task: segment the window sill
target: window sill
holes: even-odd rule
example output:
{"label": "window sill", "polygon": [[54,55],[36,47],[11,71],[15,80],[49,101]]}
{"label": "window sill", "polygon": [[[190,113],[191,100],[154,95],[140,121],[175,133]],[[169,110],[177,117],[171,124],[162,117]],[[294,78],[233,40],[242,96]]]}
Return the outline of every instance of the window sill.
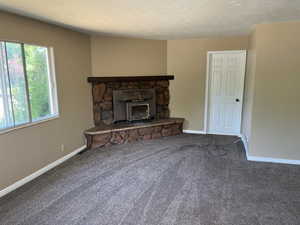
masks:
{"label": "window sill", "polygon": [[21,129],[34,126],[50,121],[54,120],[59,118],[59,115],[57,115],[47,118],[34,122],[21,125],[15,127],[2,130],[0,130],[0,135],[8,133]]}

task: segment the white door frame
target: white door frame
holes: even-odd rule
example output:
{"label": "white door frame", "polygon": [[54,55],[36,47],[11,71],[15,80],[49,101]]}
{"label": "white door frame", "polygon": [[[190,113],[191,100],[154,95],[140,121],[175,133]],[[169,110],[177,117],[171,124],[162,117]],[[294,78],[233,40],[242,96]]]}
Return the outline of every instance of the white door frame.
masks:
{"label": "white door frame", "polygon": [[[209,110],[208,112],[209,106],[209,97],[210,89],[209,91],[210,83],[210,59],[212,54],[221,53],[245,53],[243,54],[247,55],[247,50],[226,50],[224,51],[207,51],[207,57],[206,74],[205,93],[205,101],[204,120],[204,133],[207,134],[208,134],[208,122]],[[242,113],[244,104],[243,105],[244,90],[244,86],[243,88],[243,94],[240,100],[240,101],[242,105],[242,109],[241,113]],[[246,70],[246,65],[243,72],[243,85],[244,83],[245,76]],[[219,133],[217,134],[224,135],[231,135],[227,133]],[[243,118],[241,116],[241,124]],[[231,134],[233,135],[238,135],[236,134]]]}

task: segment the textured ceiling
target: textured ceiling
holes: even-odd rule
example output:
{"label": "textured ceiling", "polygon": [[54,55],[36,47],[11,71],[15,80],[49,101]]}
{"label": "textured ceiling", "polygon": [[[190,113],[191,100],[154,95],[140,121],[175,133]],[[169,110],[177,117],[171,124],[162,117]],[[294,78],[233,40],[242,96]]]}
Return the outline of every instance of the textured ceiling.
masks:
{"label": "textured ceiling", "polygon": [[44,21],[81,31],[93,34],[99,34],[113,36],[130,37],[154,39],[171,39],[239,35],[243,35],[249,33],[254,24],[296,20],[300,20],[300,0],[47,0],[0,0],[0,9],[31,17]]}

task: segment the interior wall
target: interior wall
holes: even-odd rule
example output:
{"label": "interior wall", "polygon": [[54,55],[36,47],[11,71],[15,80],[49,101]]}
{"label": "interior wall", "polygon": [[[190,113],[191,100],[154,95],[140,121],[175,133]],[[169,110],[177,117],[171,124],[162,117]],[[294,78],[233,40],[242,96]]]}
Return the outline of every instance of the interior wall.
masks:
{"label": "interior wall", "polygon": [[166,74],[167,70],[166,66],[167,52],[167,41],[159,40],[134,39],[124,38],[92,36],[91,39],[92,72],[92,76],[109,76],[152,75]]}
{"label": "interior wall", "polygon": [[249,153],[253,156],[300,160],[299,139],[300,141],[300,106],[299,102],[300,96],[300,68],[299,64],[300,54],[300,22],[288,22],[284,23],[262,24],[256,26],[256,67],[253,108],[251,141]]}
{"label": "interior wall", "polygon": [[[90,41],[89,36],[51,25],[0,11],[0,40],[4,40],[17,41],[46,46],[50,46],[54,48],[58,94],[60,118],[29,127],[12,131],[4,134],[0,134],[0,190],[27,176],[41,168],[69,153],[79,147],[84,145],[83,131],[92,126],[92,113],[90,85],[86,81],[87,76],[91,74],[90,47]],[[64,152],[60,151],[63,143],[65,147]]]}
{"label": "interior wall", "polygon": [[251,140],[251,135],[252,113],[253,108],[254,92],[255,76],[256,66],[256,38],[255,31],[253,31],[249,36],[249,41],[247,54],[247,58],[246,73],[245,78],[244,97],[243,104],[242,125],[242,133],[246,141],[247,149],[249,144]]}
{"label": "interior wall", "polygon": [[248,49],[248,36],[241,36],[239,37],[213,38],[205,39],[168,40],[167,45],[167,70],[168,74],[175,74],[175,80],[170,82],[171,100],[170,104],[171,116],[176,117],[182,117],[186,119],[184,126],[184,129],[188,130],[203,131],[204,127],[205,92],[206,74],[207,52],[210,51],[237,50]]}

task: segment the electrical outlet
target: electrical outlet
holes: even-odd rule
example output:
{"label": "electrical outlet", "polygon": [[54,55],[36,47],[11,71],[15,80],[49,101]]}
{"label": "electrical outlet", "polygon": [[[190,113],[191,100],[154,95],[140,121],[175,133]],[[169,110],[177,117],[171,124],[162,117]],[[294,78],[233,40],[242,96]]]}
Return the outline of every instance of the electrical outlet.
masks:
{"label": "electrical outlet", "polygon": [[61,152],[64,152],[65,148],[64,144],[61,144]]}

